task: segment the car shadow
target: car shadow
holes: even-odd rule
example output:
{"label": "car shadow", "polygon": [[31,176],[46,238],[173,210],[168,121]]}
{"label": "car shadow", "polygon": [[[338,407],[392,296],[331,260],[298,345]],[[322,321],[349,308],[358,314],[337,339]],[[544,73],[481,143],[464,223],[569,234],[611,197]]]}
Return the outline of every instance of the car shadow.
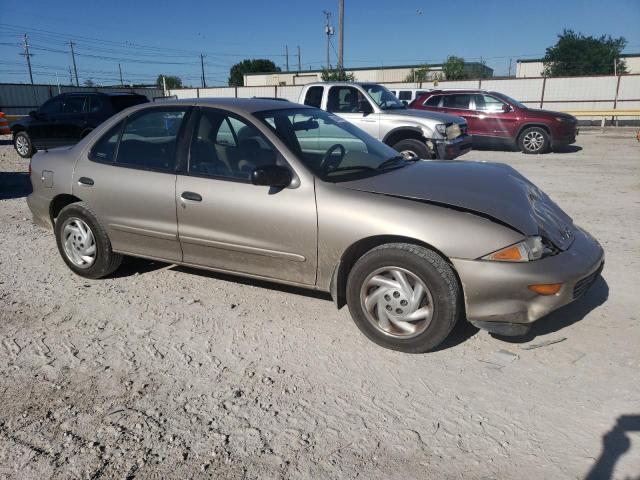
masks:
{"label": "car shadow", "polygon": [[[589,472],[584,478],[587,480],[594,480],[609,479],[613,478],[614,470],[617,460],[631,448],[631,442],[626,433],[629,432],[640,432],[640,415],[635,414],[633,415],[623,415],[619,416],[616,423],[610,431],[603,435],[602,440],[602,452]],[[625,477],[631,480],[640,480],[640,475],[635,477]]]}
{"label": "car shadow", "polygon": [[13,143],[14,142],[10,139],[0,139],[0,145],[12,145]]}
{"label": "car shadow", "polygon": [[173,270],[194,275],[202,276],[219,280],[271,290],[325,300],[333,301],[329,293],[274,282],[229,274],[193,268],[180,265],[177,265],[171,268]]}
{"label": "car shadow", "polygon": [[609,287],[604,277],[599,276],[589,290],[580,298],[573,302],[551,313],[535,322],[530,330],[527,334],[520,336],[509,337],[492,334],[495,338],[511,343],[524,343],[529,342],[539,336],[543,336],[556,332],[581,320],[590,312],[607,301],[609,292]]}
{"label": "car shadow", "polygon": [[577,145],[565,145],[563,146],[558,146],[553,148],[552,153],[563,154],[571,153],[575,153],[581,151],[582,149],[583,148]]}
{"label": "car shadow", "polygon": [[108,277],[111,278],[121,278],[139,275],[162,269],[173,265],[173,264],[140,258],[139,257],[125,256],[121,266]]}
{"label": "car shadow", "polygon": [[28,172],[0,172],[0,200],[11,199],[25,197],[33,191]]}

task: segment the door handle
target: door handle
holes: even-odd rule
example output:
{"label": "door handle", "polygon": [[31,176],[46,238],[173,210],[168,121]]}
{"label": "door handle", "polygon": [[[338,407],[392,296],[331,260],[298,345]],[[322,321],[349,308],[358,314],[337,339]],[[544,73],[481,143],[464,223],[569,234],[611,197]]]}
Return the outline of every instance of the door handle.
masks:
{"label": "door handle", "polygon": [[78,180],[78,184],[88,186],[93,186],[94,184],[94,180],[90,178],[86,177],[80,177]]}
{"label": "door handle", "polygon": [[202,196],[199,194],[194,192],[184,191],[186,192],[182,192],[181,197],[184,200],[188,200],[198,202],[202,201]]}

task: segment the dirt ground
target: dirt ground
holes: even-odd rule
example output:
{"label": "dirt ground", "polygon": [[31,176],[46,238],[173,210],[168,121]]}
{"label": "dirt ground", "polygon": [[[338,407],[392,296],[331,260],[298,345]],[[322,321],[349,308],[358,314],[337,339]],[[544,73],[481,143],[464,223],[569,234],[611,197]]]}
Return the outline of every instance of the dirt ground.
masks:
{"label": "dirt ground", "polygon": [[526,156],[517,152],[472,151],[467,159],[508,162],[539,185],[603,244],[608,259],[602,276],[584,298],[540,321],[526,338],[501,340],[461,322],[440,350],[420,356],[382,350],[362,336],[344,309],[337,311],[327,295],[142,260],[129,260],[113,278],[90,282],[72,274],[59,257],[52,234],[33,225],[24,197],[27,162],[19,159],[6,139],[0,149],[0,478],[18,479],[119,478],[364,478],[513,479],[640,478],[640,297],[637,286],[640,269],[640,146],[630,128],[583,132],[576,145],[545,156]]}

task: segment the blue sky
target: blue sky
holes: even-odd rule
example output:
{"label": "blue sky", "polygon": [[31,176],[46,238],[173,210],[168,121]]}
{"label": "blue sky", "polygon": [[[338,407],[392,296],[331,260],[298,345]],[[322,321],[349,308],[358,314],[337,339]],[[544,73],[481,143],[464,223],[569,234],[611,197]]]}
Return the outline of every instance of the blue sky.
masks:
{"label": "blue sky", "polygon": [[[73,39],[79,54],[76,58],[80,83],[89,78],[99,83],[117,83],[119,59],[125,81],[151,81],[159,73],[176,74],[184,78],[186,84],[199,85],[200,72],[199,53],[204,53],[208,85],[226,85],[229,67],[243,58],[269,58],[283,68],[285,44],[289,46],[291,69],[297,65],[296,46],[301,48],[303,69],[321,68],[325,55],[324,10],[331,10],[337,28],[337,0],[283,0],[189,1],[141,0],[98,2],[84,0],[50,1],[0,0],[0,82],[28,82],[26,63],[19,46],[22,32],[29,33],[36,83],[55,83],[56,73],[68,84],[70,60],[68,40]],[[458,0],[454,2],[426,0],[345,0],[345,66],[354,67],[442,62],[449,55],[459,55],[470,61],[483,58],[497,75],[506,75],[510,58],[535,58],[543,55],[546,47],[552,45],[563,28],[571,28],[585,34],[623,36],[628,40],[627,53],[640,52],[640,0],[537,0],[533,2],[498,0]],[[332,42],[337,50],[337,33]]]}

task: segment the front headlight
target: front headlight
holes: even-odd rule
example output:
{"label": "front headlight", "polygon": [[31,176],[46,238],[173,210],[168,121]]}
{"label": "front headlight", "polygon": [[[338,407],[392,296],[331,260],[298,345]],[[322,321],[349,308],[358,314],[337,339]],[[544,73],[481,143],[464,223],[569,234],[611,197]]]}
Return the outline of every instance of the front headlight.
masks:
{"label": "front headlight", "polygon": [[481,260],[487,260],[509,262],[526,262],[538,260],[544,257],[556,254],[558,250],[551,243],[539,236],[532,236],[525,239],[520,242],[484,256]]}
{"label": "front headlight", "polygon": [[570,120],[569,118],[565,117],[561,117],[557,116],[559,117],[554,117],[555,119],[556,120],[560,122],[569,122]]}
{"label": "front headlight", "polygon": [[446,134],[446,130],[447,126],[446,124],[437,124],[435,127],[436,131],[442,135],[443,136],[447,135]]}

